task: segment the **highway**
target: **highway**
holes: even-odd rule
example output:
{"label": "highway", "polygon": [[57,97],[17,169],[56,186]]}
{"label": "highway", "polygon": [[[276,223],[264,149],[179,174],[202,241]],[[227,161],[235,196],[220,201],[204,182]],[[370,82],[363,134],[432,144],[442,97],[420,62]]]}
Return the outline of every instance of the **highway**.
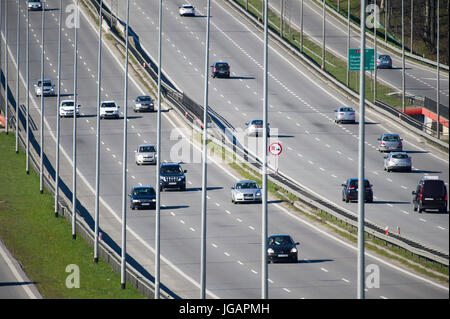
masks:
{"label": "highway", "polygon": [[[436,88],[436,68],[423,65],[406,58],[405,63],[405,86],[406,96],[427,97],[436,101],[437,97]],[[347,24],[343,24],[332,13],[326,12],[326,49],[330,51],[343,60],[347,61]],[[322,7],[315,2],[311,1],[304,1],[304,17],[303,24],[305,34],[314,40],[317,44],[322,45]],[[401,55],[392,53],[380,47],[384,43],[384,39],[382,40],[378,39],[377,53],[382,54],[389,54],[393,61],[393,69],[379,69],[377,72],[377,78],[391,87],[401,94],[402,90],[402,60]],[[299,30],[301,9],[300,0],[294,1],[287,1],[285,10],[286,20],[290,20]],[[440,103],[447,106],[449,105],[449,91],[448,72],[440,72]],[[360,48],[360,32],[356,33],[352,28],[351,37],[350,48]],[[273,1],[270,6],[279,13],[280,11],[280,1]],[[374,48],[373,40],[367,38],[366,42],[367,48]],[[409,39],[409,23],[405,28],[405,39]],[[411,4],[405,3],[405,7]],[[383,24],[384,20],[379,22]]]}
{"label": "highway", "polygon": [[[278,164],[280,170],[322,197],[356,213],[358,204],[343,204],[341,198],[341,185],[348,177],[357,177],[358,143],[358,125],[334,124],[334,110],[340,105],[349,105],[358,110],[358,105],[348,100],[330,86],[311,74],[310,70],[272,45],[269,51],[269,123],[273,132],[278,129],[278,136],[272,135],[271,141],[280,141],[284,149]],[[374,186],[375,203],[366,205],[366,219],[395,231],[399,226],[402,234],[418,241],[447,252],[449,248],[448,233],[449,227],[448,214],[429,214],[420,215],[412,211],[411,194],[422,175],[438,175],[448,183],[448,156],[443,155],[428,147],[419,139],[374,112],[368,111],[366,124],[366,176]],[[213,1],[211,12],[211,62],[225,60],[231,64],[232,79],[214,79],[210,81],[210,106],[227,120],[236,130],[243,129],[248,120],[262,117],[263,51],[262,34],[232,11],[222,1]],[[178,17],[178,3],[164,3],[164,52],[162,64],[167,75],[173,79],[177,86],[199,104],[203,104],[203,87],[196,84],[203,82],[204,21],[200,17],[206,13],[203,3],[194,1],[198,18]],[[404,148],[412,157],[414,169],[412,173],[388,173],[383,171],[383,155],[376,150],[377,138],[384,132],[399,133],[404,140]],[[131,13],[136,17],[131,23],[133,29],[140,37],[141,44],[155,59],[157,47],[148,43],[157,43],[157,34],[148,26],[156,26],[158,19],[157,10],[145,10],[144,2],[137,0],[131,8]],[[251,137],[248,143],[244,137],[241,141],[256,153],[255,141]],[[152,6],[157,6],[158,1],[154,1]]]}
{"label": "highway", "polygon": [[[219,163],[212,163],[208,168],[208,209],[207,278],[208,298],[232,298],[243,299],[260,297],[260,245],[261,205],[238,206],[231,204],[229,187],[239,177],[227,167]],[[356,298],[356,251],[353,246],[323,231],[320,227],[292,214],[276,201],[271,200],[269,207],[269,234],[287,233],[300,243],[299,263],[295,264],[269,264],[269,298]],[[199,298],[201,163],[185,163],[182,168],[187,169],[187,192],[168,191],[162,193],[161,225],[162,283],[181,298]],[[82,216],[92,227],[94,210],[96,82],[98,35],[83,13],[79,33],[79,101],[82,106],[82,115],[78,120],[78,150],[77,167],[79,179],[77,191]],[[122,120],[101,120],[101,200],[100,225],[102,233],[115,244],[116,250],[120,248],[121,228]],[[367,253],[367,265],[376,264],[380,270],[380,287],[367,290],[367,298],[448,298],[448,289],[407,272]],[[127,186],[155,184],[155,166],[138,166],[134,164],[134,149],[141,143],[150,143],[156,139],[156,113],[132,114],[131,102],[135,95],[143,92],[139,85],[130,79],[129,95],[128,168]],[[128,233],[127,250],[129,261],[154,274],[154,211],[128,211]],[[202,47],[188,44],[196,42],[189,37],[187,43],[172,42],[175,46],[186,45],[186,60],[172,57],[178,53],[165,44],[163,68],[189,95],[201,101],[202,88],[194,83],[201,83]],[[236,112],[229,109],[214,88],[227,94],[244,113],[255,114],[259,99],[255,99],[251,90],[242,91],[241,80],[220,81],[227,88],[212,84],[210,98],[212,107],[237,126],[242,125],[236,118]],[[123,61],[105,47],[103,58],[102,99],[116,100],[123,110]],[[242,56],[235,51],[219,53],[217,46],[225,38],[216,28],[213,40],[216,54],[228,59],[242,81],[256,89],[255,81],[260,81],[260,70],[249,62],[238,64]],[[61,177],[68,192],[72,186],[72,119],[61,119]],[[56,80],[57,42],[57,10],[47,11],[45,76]],[[45,152],[50,163],[55,164],[56,97],[47,97],[45,113]],[[68,99],[73,92],[73,30],[64,30],[62,87]],[[170,161],[171,148],[179,141],[170,139],[173,129],[184,126],[171,109],[162,115],[162,159]],[[39,56],[40,12],[31,14],[31,85],[40,77]],[[174,36],[191,37],[175,18],[166,20],[165,38],[174,41]],[[138,5],[133,5],[131,25],[144,41],[144,46],[151,52],[156,47],[147,48],[148,38],[134,24],[146,20],[138,18]],[[39,100],[32,95],[30,108],[33,121],[39,126]],[[204,19],[193,18],[184,23],[192,23],[198,36],[204,35]],[[305,130],[311,117],[318,127],[316,111],[303,110]],[[214,6],[214,20],[228,22],[227,14]],[[283,96],[272,87],[271,99],[279,95],[280,101],[270,101],[289,109]],[[8,9],[12,35],[17,6],[11,5]],[[280,160],[280,168],[291,173],[290,161],[299,162],[290,158]],[[246,31],[244,41],[252,39],[255,51],[261,45],[255,36]],[[273,73],[274,77],[291,76],[297,81],[300,75],[283,73],[283,69]],[[334,134],[341,129],[324,121],[320,123]],[[289,95],[291,111],[281,115],[293,114],[298,103]],[[314,185],[302,168],[302,182]],[[274,128],[281,124],[282,116],[270,120]],[[25,52],[25,28],[23,24],[21,52]],[[342,148],[347,147],[356,153],[356,145],[339,143]],[[49,8],[57,8],[58,0],[48,0]],[[291,131],[283,129],[282,134],[298,134],[294,125]],[[235,22],[228,26],[227,31],[243,26]],[[333,184],[329,188],[339,195],[340,189]],[[337,141],[333,136],[322,134],[321,138]],[[329,151],[310,154],[319,158]],[[305,89],[317,92],[317,88],[312,84]],[[196,58],[197,64],[190,66],[191,56]],[[21,62],[21,74],[25,76],[25,64]],[[275,62],[278,55],[271,51],[271,59]],[[301,140],[313,145],[318,144],[310,139]],[[295,145],[297,138],[285,137]],[[448,215],[447,227],[442,236],[448,237]],[[38,141],[39,128],[33,132]],[[426,153],[426,162],[434,159]],[[10,46],[15,48],[14,39],[10,39]],[[146,33],[157,36],[154,29]],[[11,71],[15,65],[11,55]],[[314,175],[314,169],[308,168],[310,174]],[[293,170],[294,177],[301,175]],[[284,67],[284,62],[274,68]],[[23,93],[19,103],[24,103]],[[196,67],[200,70],[196,73],[192,71]],[[15,83],[12,75],[9,83]],[[176,5],[168,2],[171,9]],[[224,48],[232,46],[221,43]],[[373,128],[376,134],[381,130]]]}
{"label": "highway", "polygon": [[6,248],[2,241],[0,241],[0,299],[41,299],[42,297],[33,282],[30,281],[18,263]]}

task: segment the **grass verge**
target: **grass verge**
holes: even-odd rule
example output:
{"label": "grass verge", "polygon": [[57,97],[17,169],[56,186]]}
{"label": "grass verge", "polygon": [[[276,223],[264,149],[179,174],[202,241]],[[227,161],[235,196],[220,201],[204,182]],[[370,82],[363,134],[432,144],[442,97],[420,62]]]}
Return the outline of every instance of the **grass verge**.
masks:
{"label": "grass verge", "polygon": [[[366,250],[388,259],[392,262],[408,268],[412,271],[428,277],[447,285],[449,281],[449,267],[442,266],[418,257],[383,240],[374,237],[366,232],[365,237],[365,242]],[[301,205],[298,198],[294,195],[268,180],[268,195],[278,199],[292,212],[306,218],[311,221],[325,228],[329,231],[337,235],[341,238],[353,244],[357,245],[357,228],[339,220],[323,211],[304,209]],[[261,185],[261,174],[253,169],[248,165],[239,161],[228,151],[224,149],[219,145],[215,144],[212,140],[208,140],[208,147],[210,154],[220,158],[242,178],[254,180]],[[195,141],[202,144],[202,136],[197,133],[193,135]]]}
{"label": "grass verge", "polygon": [[[0,237],[10,251],[21,264],[31,281],[35,282],[43,298],[56,299],[130,299],[145,298],[131,284],[127,284],[126,289],[122,290],[120,286],[120,278],[101,257],[97,265],[93,261],[93,249],[79,236],[76,241],[72,239],[70,223],[64,218],[54,218],[54,196],[46,191],[42,194],[39,193],[39,177],[32,169],[29,176],[25,172],[25,156],[21,149],[19,155],[15,154],[15,136],[0,132]],[[74,288],[70,289],[66,287],[66,279],[71,273],[66,273],[66,267],[71,264],[78,265],[80,270],[80,288]]]}

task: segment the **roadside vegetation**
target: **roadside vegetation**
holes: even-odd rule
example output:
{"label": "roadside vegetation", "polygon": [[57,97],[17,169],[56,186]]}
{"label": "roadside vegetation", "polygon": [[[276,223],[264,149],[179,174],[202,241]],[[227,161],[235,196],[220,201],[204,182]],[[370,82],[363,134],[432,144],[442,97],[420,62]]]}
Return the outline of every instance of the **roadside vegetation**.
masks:
{"label": "roadside vegetation", "polygon": [[[0,140],[0,238],[12,254],[20,263],[30,280],[35,283],[38,289],[44,298],[55,299],[131,299],[144,298],[129,282],[123,291],[120,284],[120,275],[115,273],[109,265],[101,257],[96,265],[93,260],[93,250],[82,237],[78,236],[76,240],[72,240],[71,225],[64,217],[55,218],[54,211],[54,196],[45,190],[41,195],[39,191],[39,177],[32,168],[28,176],[25,171],[25,155],[21,149],[17,155],[15,151],[15,135],[1,132]],[[66,279],[71,273],[66,271],[66,267],[71,264],[78,265],[80,270],[80,288],[66,288]]]}

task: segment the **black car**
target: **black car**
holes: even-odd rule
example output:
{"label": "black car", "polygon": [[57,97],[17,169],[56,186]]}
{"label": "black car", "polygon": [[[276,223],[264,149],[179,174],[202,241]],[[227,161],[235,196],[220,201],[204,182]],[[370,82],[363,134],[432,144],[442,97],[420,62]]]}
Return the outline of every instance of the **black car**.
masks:
{"label": "black car", "polygon": [[184,191],[186,188],[186,181],[185,174],[188,170],[183,170],[180,164],[176,163],[163,163],[160,167],[160,190],[164,192],[164,189],[178,189]]}
{"label": "black car", "polygon": [[444,181],[439,179],[438,176],[424,176],[419,182],[417,186],[415,191],[412,192],[413,198],[413,207],[414,211],[419,211],[420,214],[423,210],[431,209],[436,209],[443,213],[447,213],[447,191],[446,186]]}
{"label": "black car", "polygon": [[228,63],[226,62],[216,62],[211,66],[212,70],[212,76],[213,78],[218,77],[225,77],[229,78],[230,76],[230,67]]}
{"label": "black car", "polygon": [[288,235],[273,235],[268,238],[268,244],[267,248],[268,260],[269,263],[277,261],[286,261],[293,262],[297,263],[298,259],[298,249],[295,247],[300,244],[298,242],[294,242],[292,238]]}
{"label": "black car", "polygon": [[[358,201],[358,178],[348,178],[345,184],[342,184],[343,188],[342,193],[342,200],[348,203],[350,201]],[[373,201],[373,193],[372,186],[369,181],[366,179],[364,180],[365,194],[365,202],[372,203]]]}
{"label": "black car", "polygon": [[154,188],[150,186],[137,186],[139,187],[134,187],[129,195],[130,197],[130,206],[132,210],[142,208],[148,208],[155,209],[156,205],[156,193]]}

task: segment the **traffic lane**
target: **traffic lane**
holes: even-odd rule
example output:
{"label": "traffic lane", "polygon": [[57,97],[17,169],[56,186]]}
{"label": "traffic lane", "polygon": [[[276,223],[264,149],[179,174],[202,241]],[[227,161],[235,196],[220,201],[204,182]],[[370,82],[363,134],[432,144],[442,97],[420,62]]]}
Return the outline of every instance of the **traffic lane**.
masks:
{"label": "traffic lane", "polygon": [[31,282],[20,266],[17,260],[13,257],[4,244],[0,240],[0,299],[40,299],[42,298],[34,282]]}
{"label": "traffic lane", "polygon": [[[435,99],[436,93],[436,83],[430,80],[436,77],[436,71],[431,68],[424,67],[408,60],[405,61],[406,71],[406,91],[412,94],[422,96],[426,95],[430,98]],[[327,49],[331,49],[339,55],[342,59],[346,60],[347,54],[347,27],[335,19],[333,15],[327,14],[326,35],[326,43]],[[311,35],[318,43],[322,43],[322,9],[318,6],[313,4],[305,3],[304,8],[304,26],[305,34]],[[380,70],[379,77],[394,87],[401,91],[401,74],[398,72],[392,72],[392,70]],[[401,71],[402,65],[401,58],[378,47],[377,53],[390,54],[393,60],[393,66]],[[444,105],[448,100],[448,84],[444,80],[440,90],[445,100]],[[350,47],[357,48],[360,44],[360,39],[356,36],[351,36],[351,43]],[[300,25],[300,15],[293,15],[293,21],[296,21],[296,25]],[[295,7],[294,12],[300,12],[300,3],[296,2],[292,4]],[[373,49],[373,40],[366,41],[366,46]],[[279,3],[273,5],[279,9]],[[320,35],[318,32],[312,30],[320,30]]]}
{"label": "traffic lane", "polygon": [[89,140],[90,140],[90,139],[89,138]]}

